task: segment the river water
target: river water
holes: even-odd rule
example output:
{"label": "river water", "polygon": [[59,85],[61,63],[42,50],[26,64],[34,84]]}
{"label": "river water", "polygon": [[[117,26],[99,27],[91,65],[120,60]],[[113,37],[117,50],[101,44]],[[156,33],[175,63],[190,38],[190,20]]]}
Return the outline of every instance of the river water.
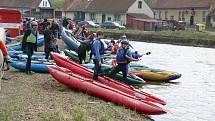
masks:
{"label": "river water", "polygon": [[150,93],[159,97],[167,102],[167,104],[165,107],[170,111],[166,114],[162,115],[151,116],[156,121],[215,121],[215,49],[195,47],[185,46],[180,46],[164,44],[160,44],[139,42],[131,42],[132,46],[138,50],[146,51],[152,51],[151,55],[146,55],[142,57],[141,63],[147,66],[155,68],[178,72],[182,74],[182,78],[172,81],[176,83],[156,83],[148,84],[143,87],[146,92]]}

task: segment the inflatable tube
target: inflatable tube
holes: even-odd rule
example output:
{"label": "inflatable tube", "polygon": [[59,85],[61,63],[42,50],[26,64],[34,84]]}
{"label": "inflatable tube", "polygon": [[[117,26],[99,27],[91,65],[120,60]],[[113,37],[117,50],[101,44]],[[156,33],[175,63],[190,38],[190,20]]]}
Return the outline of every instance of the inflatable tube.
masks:
{"label": "inflatable tube", "polygon": [[[33,72],[40,73],[46,73],[50,72],[48,70],[48,65],[53,65],[53,63],[38,61],[32,61],[31,64],[31,69]],[[17,61],[13,61],[11,64],[12,67],[20,71],[24,72],[26,69],[26,61],[20,60],[15,60]]]}
{"label": "inflatable tube", "polygon": [[11,37],[6,37],[6,44],[7,44],[13,41],[15,39]]}
{"label": "inflatable tube", "polygon": [[73,36],[72,35],[70,31],[67,31],[64,27],[62,30],[62,34],[61,32],[62,39],[69,48],[70,49],[76,52],[77,52],[78,47],[80,46],[80,42]]}
{"label": "inflatable tube", "polygon": [[86,93],[91,95],[96,96],[107,101],[111,101],[112,102],[120,105],[125,106],[140,113],[148,115],[158,115],[167,113],[167,112],[164,108],[164,106],[155,104],[150,101],[149,101],[146,99],[141,100],[138,98],[134,96],[130,95],[125,92],[119,90],[107,85],[102,83],[98,81],[95,81],[91,79],[80,76],[67,69],[65,69],[57,67],[49,66],[48,68],[50,72],[50,73],[56,80],[65,85],[73,89],[79,90]]}
{"label": "inflatable tube", "polygon": [[[21,43],[15,43],[17,44],[9,45],[8,44],[7,50],[10,51],[20,51],[22,47]],[[40,47],[44,45],[44,37],[42,36],[40,37],[39,37],[37,42],[37,46]]]}
{"label": "inflatable tube", "polygon": [[[61,66],[66,68],[79,75],[87,78],[92,79],[93,75],[93,71],[88,69],[82,65],[76,63],[70,60],[66,57],[56,53],[52,53],[52,56],[58,66]],[[136,95],[137,91],[136,90],[132,90],[134,89],[130,86],[121,82],[114,80],[105,76],[99,76],[98,78],[98,82],[100,82],[107,85],[107,86],[111,86],[111,87],[124,92],[128,94],[134,96],[138,96]],[[153,102],[158,103],[164,105],[166,104],[166,102],[145,92],[141,91],[138,91],[139,94],[137,95],[143,95],[140,97],[144,97],[144,99],[147,99]]]}

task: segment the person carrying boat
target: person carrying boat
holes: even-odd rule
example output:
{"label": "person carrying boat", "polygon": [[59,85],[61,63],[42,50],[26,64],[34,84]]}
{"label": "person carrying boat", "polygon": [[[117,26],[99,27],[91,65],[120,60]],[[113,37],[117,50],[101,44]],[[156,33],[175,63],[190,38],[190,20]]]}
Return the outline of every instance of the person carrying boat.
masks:
{"label": "person carrying boat", "polygon": [[27,57],[26,68],[26,72],[27,74],[31,74],[31,58],[32,56],[34,51],[37,51],[37,47],[38,31],[38,23],[35,21],[31,21],[33,22],[31,24],[32,28],[27,30],[24,35],[23,38],[22,45],[22,49],[24,53],[27,53],[28,59]]}
{"label": "person carrying boat", "polygon": [[129,42],[125,40],[121,41],[121,48],[118,49],[116,54],[116,58],[117,66],[113,67],[113,68],[110,72],[109,74],[111,78],[115,78],[115,74],[121,71],[122,71],[123,75],[123,79],[125,83],[127,82],[127,78],[128,72],[129,63],[132,61],[136,61],[140,60],[138,59],[133,58],[130,50],[129,49]]}
{"label": "person carrying boat", "polygon": [[[77,51],[79,59],[79,63],[82,64],[83,59],[85,63],[88,63],[89,61],[88,57],[88,53],[91,49],[93,39],[90,40],[86,40],[82,42],[81,42],[80,46],[79,46]],[[91,55],[90,56],[91,58]]]}
{"label": "person carrying boat", "polygon": [[104,51],[105,51],[103,42],[101,40],[104,36],[103,32],[99,31],[96,33],[96,37],[98,37],[93,41],[91,49],[92,57],[94,64],[94,72],[93,79],[96,80],[97,80],[99,75],[102,75],[101,66],[102,62],[103,64]]}

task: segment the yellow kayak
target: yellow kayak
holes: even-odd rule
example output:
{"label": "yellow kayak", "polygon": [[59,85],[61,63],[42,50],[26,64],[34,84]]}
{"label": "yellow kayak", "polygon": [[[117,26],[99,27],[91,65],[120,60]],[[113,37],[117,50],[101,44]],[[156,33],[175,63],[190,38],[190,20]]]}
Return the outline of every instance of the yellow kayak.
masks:
{"label": "yellow kayak", "polygon": [[181,77],[181,74],[177,73],[178,72],[166,71],[161,71],[145,70],[135,70],[137,71],[133,71],[132,73],[142,78],[147,81],[147,80],[154,81],[168,81],[177,79]]}

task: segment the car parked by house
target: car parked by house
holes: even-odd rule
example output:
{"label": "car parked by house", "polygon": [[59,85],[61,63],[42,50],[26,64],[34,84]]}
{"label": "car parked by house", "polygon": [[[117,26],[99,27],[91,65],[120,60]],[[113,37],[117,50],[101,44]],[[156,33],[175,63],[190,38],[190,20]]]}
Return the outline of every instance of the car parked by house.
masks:
{"label": "car parked by house", "polygon": [[78,22],[77,26],[80,27],[84,26],[82,25],[87,25],[87,28],[98,28],[99,26],[100,25],[96,24],[92,21],[81,21],[79,22]]}
{"label": "car parked by house", "polygon": [[109,29],[125,29],[125,26],[123,26],[116,22],[105,22],[102,24],[101,25],[100,27],[102,28]]}

